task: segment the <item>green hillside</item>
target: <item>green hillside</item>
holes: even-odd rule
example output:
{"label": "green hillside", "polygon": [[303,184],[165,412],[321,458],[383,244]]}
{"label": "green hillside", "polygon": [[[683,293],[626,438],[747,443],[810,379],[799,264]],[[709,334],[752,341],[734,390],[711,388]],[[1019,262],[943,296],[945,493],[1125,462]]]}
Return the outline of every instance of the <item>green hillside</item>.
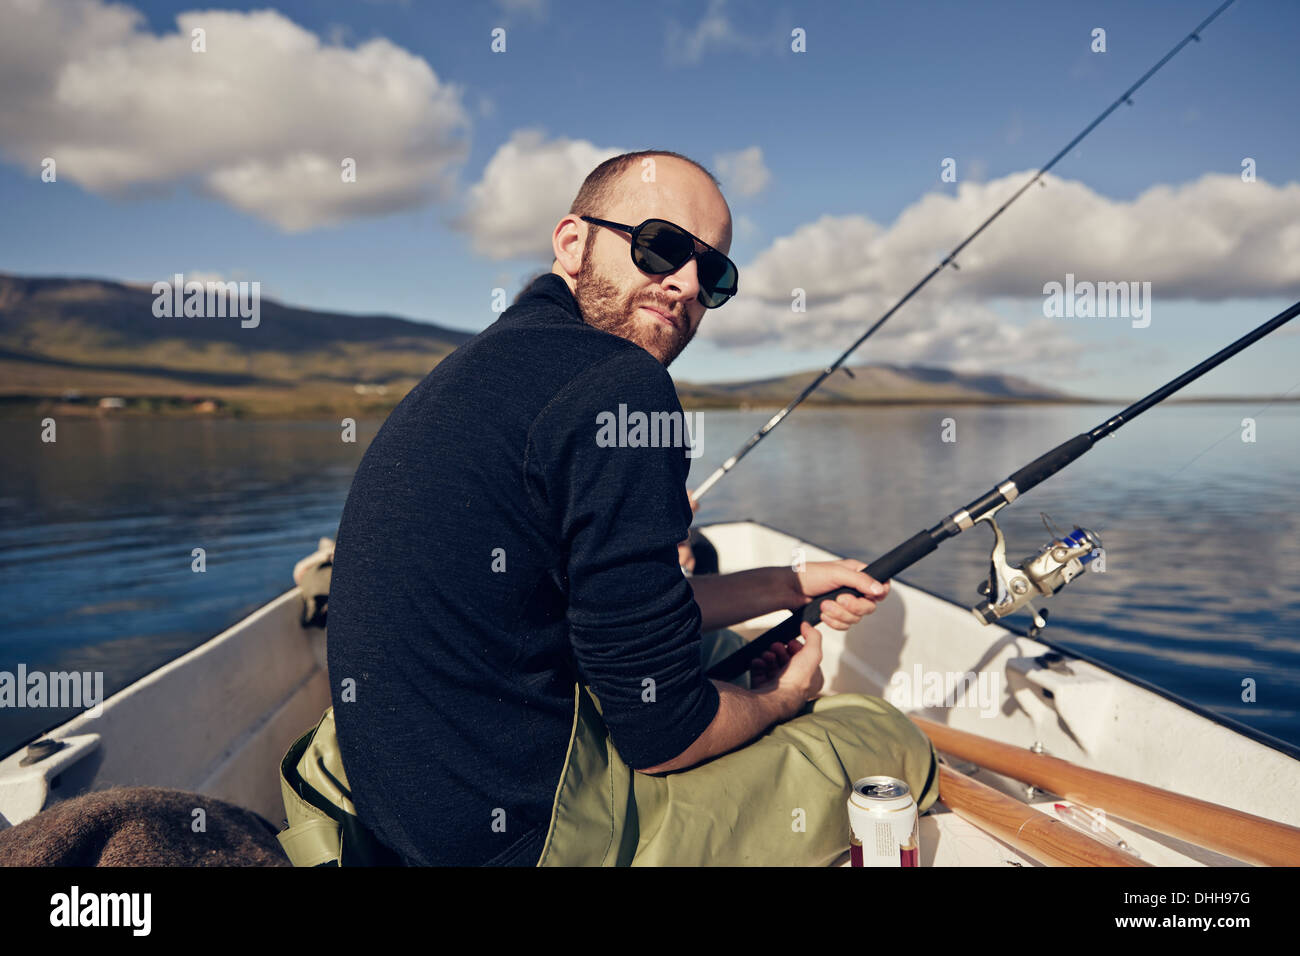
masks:
{"label": "green hillside", "polygon": [[[0,274],[0,411],[27,415],[34,406],[73,414],[204,413],[274,415],[383,414],[448,353],[472,337],[472,333],[384,315],[358,315],[296,308],[262,297],[257,327],[243,328],[239,315],[214,318],[154,315],[155,294],[146,286],[83,278],[30,278]],[[815,404],[1062,401],[1071,397],[1012,376],[963,374],[943,369],[878,365],[838,372],[809,399]],[[686,407],[781,406],[798,394],[817,373],[811,370],[777,378],[714,384],[677,383]]]}

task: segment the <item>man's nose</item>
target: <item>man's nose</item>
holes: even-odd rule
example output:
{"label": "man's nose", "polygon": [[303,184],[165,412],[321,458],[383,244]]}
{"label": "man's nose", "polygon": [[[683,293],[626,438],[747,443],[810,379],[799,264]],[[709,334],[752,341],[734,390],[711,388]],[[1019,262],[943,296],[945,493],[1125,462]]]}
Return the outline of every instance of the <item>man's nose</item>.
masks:
{"label": "man's nose", "polygon": [[697,300],[700,290],[696,257],[692,257],[675,271],[666,275],[663,280],[663,285],[667,288],[677,289],[687,309],[692,301]]}

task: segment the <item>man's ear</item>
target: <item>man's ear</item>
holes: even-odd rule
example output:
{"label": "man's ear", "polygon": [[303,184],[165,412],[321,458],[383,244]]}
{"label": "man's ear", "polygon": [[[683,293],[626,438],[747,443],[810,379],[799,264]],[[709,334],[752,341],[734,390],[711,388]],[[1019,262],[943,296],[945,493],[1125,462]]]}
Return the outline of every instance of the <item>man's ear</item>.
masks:
{"label": "man's ear", "polygon": [[552,271],[558,267],[571,278],[577,276],[580,271],[584,245],[589,236],[587,225],[574,215],[566,215],[557,225],[553,233],[553,247],[554,257]]}

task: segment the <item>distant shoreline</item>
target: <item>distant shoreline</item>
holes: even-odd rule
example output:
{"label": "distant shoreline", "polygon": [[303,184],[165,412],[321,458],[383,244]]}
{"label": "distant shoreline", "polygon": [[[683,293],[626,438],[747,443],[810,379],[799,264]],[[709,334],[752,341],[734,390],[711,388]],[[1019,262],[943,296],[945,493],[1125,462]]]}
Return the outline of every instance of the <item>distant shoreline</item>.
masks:
{"label": "distant shoreline", "polygon": [[[89,394],[74,402],[47,395],[0,394],[0,421],[41,417],[85,419],[120,419],[325,420],[340,416],[370,419],[386,418],[399,401],[359,401],[309,399],[297,403],[288,396],[267,400],[226,396],[183,399],[170,395],[102,396]],[[802,407],[831,410],[859,408],[989,406],[1105,406],[1119,409],[1131,403],[1135,399],[1061,398],[1006,398],[965,396],[833,401],[810,399]],[[1300,396],[1278,398],[1269,396],[1216,396],[1199,398],[1171,398],[1162,405],[1256,405],[1300,403]],[[772,413],[785,406],[776,402],[749,403],[745,402],[691,401],[689,397],[682,400],[684,410]],[[100,402],[109,397],[116,401],[102,408]]]}

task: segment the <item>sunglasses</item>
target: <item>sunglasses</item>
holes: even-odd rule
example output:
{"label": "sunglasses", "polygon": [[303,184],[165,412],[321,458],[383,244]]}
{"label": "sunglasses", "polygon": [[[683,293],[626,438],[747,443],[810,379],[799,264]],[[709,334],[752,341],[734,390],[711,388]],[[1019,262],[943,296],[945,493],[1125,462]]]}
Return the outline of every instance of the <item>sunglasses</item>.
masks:
{"label": "sunglasses", "polygon": [[[738,292],[738,269],[728,257],[673,223],[660,219],[648,219],[635,227],[588,216],[580,216],[583,221],[631,234],[631,258],[638,269],[649,274],[658,275],[674,272],[694,257],[697,261],[700,292],[697,298],[707,309],[718,308]],[[703,252],[696,252],[696,243],[705,247]]]}

